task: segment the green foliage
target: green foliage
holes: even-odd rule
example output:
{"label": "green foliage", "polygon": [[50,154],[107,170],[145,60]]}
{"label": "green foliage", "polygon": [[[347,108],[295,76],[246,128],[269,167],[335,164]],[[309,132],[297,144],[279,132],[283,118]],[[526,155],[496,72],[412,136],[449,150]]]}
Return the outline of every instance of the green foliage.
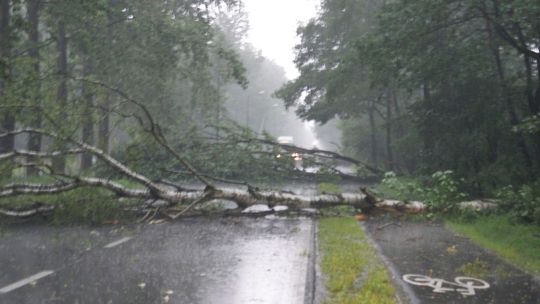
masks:
{"label": "green foliage", "polygon": [[[74,190],[54,195],[43,195],[39,196],[23,195],[10,198],[0,198],[0,205],[3,208],[11,208],[20,209],[31,208],[34,203],[39,202],[46,204],[55,206],[55,209],[50,216],[45,219],[52,224],[59,225],[99,225],[118,222],[120,223],[131,221],[134,217],[133,213],[124,210],[140,202],[134,201],[127,201],[121,202],[111,193],[107,191],[93,188],[82,188]],[[40,182],[45,182],[41,177]]]}
{"label": "green foliage", "polygon": [[409,181],[404,180],[396,176],[395,172],[387,172],[382,182],[383,186],[397,194],[397,198],[404,200],[408,200],[415,199],[423,201],[433,212],[447,212],[456,210],[456,204],[464,199],[467,196],[459,190],[460,181],[456,180],[452,171],[448,170],[446,171],[438,171],[432,174],[430,178],[421,183],[415,180]]}
{"label": "green foliage", "polygon": [[325,303],[395,303],[394,296],[394,290],[384,267],[367,241],[356,221],[351,218],[326,218],[319,221],[318,237],[320,254],[322,258],[321,268],[325,279],[325,283],[328,293]]}
{"label": "green foliage", "polygon": [[535,69],[539,52],[529,47],[537,44],[540,33],[537,24],[540,7],[535,0],[505,1],[457,1],[427,0],[411,1],[401,0],[384,2],[369,0],[353,1],[323,0],[317,17],[298,29],[301,41],[297,48],[296,62],[301,75],[283,86],[276,94],[288,105],[298,105],[300,116],[324,123],[336,115],[346,120],[342,123],[344,152],[395,171],[418,175],[448,169],[467,180],[467,190],[480,196],[513,180],[531,181],[537,178],[540,166],[538,129],[539,89],[538,74]]}
{"label": "green foliage", "polygon": [[441,171],[435,172],[432,176],[432,185],[422,191],[425,202],[434,211],[445,211],[455,210],[457,203],[463,200],[466,196],[465,194],[459,191],[459,182],[454,177],[452,171],[449,170],[445,171]]}
{"label": "green foliage", "polygon": [[540,114],[536,114],[538,115],[533,115],[526,118],[522,120],[522,122],[518,125],[513,127],[512,130],[517,133],[523,132],[524,133],[532,134],[536,134],[540,133]]}
{"label": "green foliage", "polygon": [[472,221],[463,221],[456,219],[447,220],[447,226],[457,233],[467,236],[474,242],[483,247],[496,253],[503,258],[516,265],[529,271],[540,274],[540,227],[526,224],[518,223],[510,216],[506,215],[492,215],[490,216],[481,216]]}
{"label": "green foliage", "polygon": [[55,203],[57,207],[52,216],[52,223],[58,225],[97,225],[119,223],[130,222],[135,218],[135,214],[125,211],[125,209],[135,204],[123,203],[119,202],[118,199],[106,191],[93,189],[82,189],[66,193],[55,198]]}
{"label": "green foliage", "polygon": [[368,73],[357,54],[354,42],[369,33],[374,20],[376,10],[379,5],[376,1],[357,1],[353,0],[341,1],[322,1],[319,16],[297,30],[302,39],[301,44],[296,47],[297,53],[295,62],[301,73],[299,78],[289,82],[276,92],[277,96],[285,101],[286,107],[298,106],[297,113],[300,117],[325,123],[336,115],[343,117],[355,116],[366,108],[366,100],[372,98],[376,93],[371,91],[369,85],[366,81]]}
{"label": "green foliage", "polygon": [[496,197],[501,200],[501,208],[515,218],[522,220],[526,222],[533,223],[540,225],[540,181],[536,181],[536,182],[519,186],[520,187],[508,186],[504,187],[496,191]]}
{"label": "green foliage", "polygon": [[394,172],[386,172],[383,179],[379,185],[374,190],[387,198],[393,199],[408,200],[420,200],[422,197],[422,188],[421,184],[418,180],[401,176],[398,177]]}

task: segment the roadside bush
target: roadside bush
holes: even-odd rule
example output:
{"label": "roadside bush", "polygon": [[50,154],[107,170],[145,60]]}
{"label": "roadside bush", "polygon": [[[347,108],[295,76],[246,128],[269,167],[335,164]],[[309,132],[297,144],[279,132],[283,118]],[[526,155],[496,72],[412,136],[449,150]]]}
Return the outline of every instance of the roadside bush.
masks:
{"label": "roadside bush", "polygon": [[496,197],[501,200],[502,204],[501,203],[502,210],[514,217],[514,218],[522,220],[526,222],[533,223],[540,225],[540,180],[537,181],[530,184],[523,185],[518,188],[511,186],[507,186],[500,189],[496,192]]}
{"label": "roadside bush", "polygon": [[438,171],[432,174],[430,178],[423,183],[417,180],[411,180],[407,181],[398,176],[393,172],[386,173],[382,182],[383,186],[392,190],[398,194],[398,198],[405,200],[415,199],[420,200],[427,204],[431,211],[441,212],[446,212],[455,210],[458,203],[467,196],[459,190],[460,181],[454,177],[453,171],[448,170],[446,171]]}
{"label": "roadside bush", "polygon": [[445,212],[455,210],[458,202],[462,201],[467,195],[459,191],[459,185],[460,181],[455,178],[452,170],[448,170],[446,171],[438,171],[432,174],[432,185],[422,189],[424,200],[427,205],[434,211],[441,211]]}
{"label": "roadside bush", "polygon": [[121,202],[113,194],[106,190],[91,188],[80,188],[74,190],[62,193],[50,195],[24,195],[12,197],[0,198],[0,207],[10,209],[25,209],[30,208],[37,203],[41,203],[56,206],[55,210],[46,216],[47,221],[53,224],[60,225],[97,225],[118,222],[129,221],[133,219],[133,213],[124,209],[137,205],[136,201],[132,200]]}
{"label": "roadside bush", "polygon": [[422,199],[421,194],[422,186],[420,181],[418,179],[414,179],[401,176],[398,177],[394,172],[386,172],[382,181],[380,185],[377,187],[376,192],[386,197],[394,199],[407,200],[418,200]]}

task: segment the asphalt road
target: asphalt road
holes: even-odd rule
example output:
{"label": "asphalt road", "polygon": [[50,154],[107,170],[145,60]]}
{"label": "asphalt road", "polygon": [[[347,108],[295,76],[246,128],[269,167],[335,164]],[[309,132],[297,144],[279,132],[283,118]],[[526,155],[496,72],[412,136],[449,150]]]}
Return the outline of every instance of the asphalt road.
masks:
{"label": "asphalt road", "polygon": [[292,303],[309,303],[312,288],[308,274],[313,238],[313,223],[310,219],[192,218],[174,222],[151,225],[135,225],[127,227],[74,228],[70,227],[29,226],[0,228],[0,303],[26,304],[43,303],[131,303]]}

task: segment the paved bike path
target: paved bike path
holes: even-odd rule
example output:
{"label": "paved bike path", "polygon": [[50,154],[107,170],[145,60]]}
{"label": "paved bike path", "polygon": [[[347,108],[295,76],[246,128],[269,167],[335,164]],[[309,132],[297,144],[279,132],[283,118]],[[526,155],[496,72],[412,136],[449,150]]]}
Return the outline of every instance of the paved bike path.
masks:
{"label": "paved bike path", "polygon": [[456,235],[444,227],[442,223],[400,221],[394,218],[384,217],[372,219],[361,224],[389,266],[394,280],[397,284],[401,298],[410,303],[463,303],[540,304],[540,283],[538,279],[501,260],[493,254],[473,244],[466,238]]}

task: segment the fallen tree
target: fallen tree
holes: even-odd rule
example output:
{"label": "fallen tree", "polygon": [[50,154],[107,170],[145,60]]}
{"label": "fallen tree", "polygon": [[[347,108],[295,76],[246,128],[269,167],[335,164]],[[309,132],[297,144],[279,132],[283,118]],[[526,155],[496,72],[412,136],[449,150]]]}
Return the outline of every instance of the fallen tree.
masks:
{"label": "fallen tree", "polygon": [[[365,210],[380,208],[381,204],[364,189],[358,193],[328,194],[309,196],[298,195],[290,192],[263,190],[257,188],[246,183],[242,187],[235,182],[229,182],[235,184],[237,188],[217,187],[212,183],[213,179],[200,174],[162,139],[158,141],[171,152],[175,157],[189,168],[189,172],[206,186],[203,190],[188,189],[170,182],[154,181],[143,175],[132,170],[103,151],[92,145],[45,130],[28,128],[0,134],[0,137],[29,133],[39,134],[57,140],[62,140],[71,144],[76,148],[56,152],[40,153],[29,151],[14,151],[0,155],[1,160],[11,159],[18,166],[31,166],[37,168],[47,175],[57,177],[58,181],[52,184],[14,183],[7,184],[0,187],[0,198],[22,195],[48,195],[61,193],[84,187],[90,187],[107,189],[119,197],[149,200],[160,200],[168,203],[166,207],[172,207],[178,205],[184,206],[180,214],[187,214],[190,209],[197,204],[217,199],[227,200],[235,202],[238,206],[239,211],[257,204],[279,205],[286,206],[291,209],[318,208],[346,205]],[[75,176],[57,172],[47,164],[46,159],[55,156],[67,154],[79,154],[90,153],[116,171],[140,186],[136,188],[127,187],[110,179],[95,177]],[[27,210],[12,210],[0,209],[0,213],[9,216],[28,216],[52,210],[52,206],[40,205]],[[36,163],[25,163],[20,158],[32,156]],[[229,183],[227,180],[219,179],[223,183]]]}
{"label": "fallen tree", "polygon": [[[52,141],[62,142],[65,149],[56,151],[43,152],[20,150],[11,151],[0,155],[0,161],[10,161],[13,167],[33,167],[44,175],[55,178],[54,183],[9,183],[0,186],[0,198],[24,195],[53,195],[84,187],[106,189],[120,198],[134,198],[142,201],[155,201],[166,202],[159,205],[145,204],[143,208],[155,208],[173,218],[192,213],[196,205],[217,199],[232,201],[237,204],[236,212],[240,212],[248,207],[259,204],[265,204],[271,206],[285,206],[292,210],[311,208],[321,208],[345,205],[360,209],[365,213],[377,210],[401,212],[421,212],[426,209],[426,205],[419,202],[402,202],[379,199],[362,187],[357,193],[326,194],[307,196],[284,191],[259,189],[246,182],[231,181],[200,173],[185,157],[170,144],[160,126],[143,103],[132,98],[125,93],[100,82],[83,79],[78,79],[104,88],[118,95],[137,110],[122,116],[135,119],[141,128],[189,174],[203,185],[205,189],[191,189],[173,182],[161,180],[155,181],[116,159],[108,153],[91,144],[82,141],[68,134],[43,129],[27,128],[1,133],[0,138],[25,134],[37,134]],[[126,186],[111,178],[68,174],[64,172],[56,172],[50,164],[51,158],[63,155],[75,155],[84,153],[91,155],[119,175],[131,181],[137,186]],[[381,174],[381,170],[335,152],[316,149],[308,149],[276,143],[269,139],[241,138],[235,135],[234,141],[248,143],[254,141],[267,145],[281,148],[289,152],[296,152],[345,161],[364,166],[373,173]],[[0,208],[0,213],[6,216],[23,217],[51,211],[55,208],[35,201],[30,207],[22,210]],[[51,126],[58,126],[54,119],[49,118]],[[167,208],[174,208],[175,213],[166,212]],[[227,186],[216,186],[216,181]],[[48,118],[44,110],[44,117]]]}

